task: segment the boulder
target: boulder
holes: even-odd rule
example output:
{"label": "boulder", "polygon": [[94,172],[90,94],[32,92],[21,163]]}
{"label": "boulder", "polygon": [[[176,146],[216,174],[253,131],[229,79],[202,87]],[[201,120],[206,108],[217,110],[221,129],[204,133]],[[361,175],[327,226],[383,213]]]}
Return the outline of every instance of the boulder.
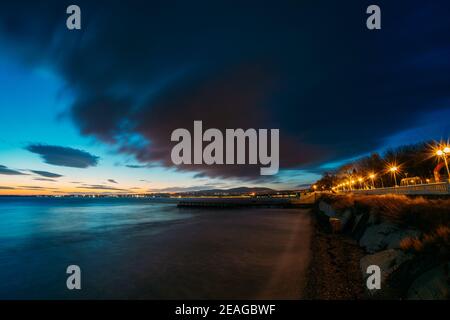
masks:
{"label": "boulder", "polygon": [[367,221],[367,226],[378,224],[380,223],[380,221],[379,214],[377,213],[378,211],[373,208],[371,208],[369,213],[369,217]]}
{"label": "boulder", "polygon": [[365,284],[369,275],[367,272],[367,268],[371,265],[377,265],[381,270],[381,289],[374,289],[370,290],[365,287],[366,293],[370,298],[385,299],[396,299],[402,296],[402,288],[399,286],[393,286],[390,280],[394,277],[396,273],[401,272],[402,265],[414,259],[414,256],[399,250],[391,249],[382,251],[373,254],[364,256],[360,261],[360,266]]}
{"label": "boulder", "polygon": [[356,215],[354,219],[354,223],[352,227],[351,232],[352,237],[358,240],[361,238],[365,231],[367,227],[367,222],[369,218],[369,214],[365,213],[361,213],[363,214]]}
{"label": "boulder", "polygon": [[332,217],[336,216],[336,212],[335,211],[331,205],[322,200],[319,203],[319,210],[323,213],[327,215],[328,217]]}
{"label": "boulder", "polygon": [[[399,231],[399,229],[396,225],[389,223],[380,223],[382,224],[372,225],[367,227],[359,242],[360,246],[364,248],[367,252],[372,253],[383,250],[388,246],[389,242],[387,242],[388,236]],[[391,235],[391,241],[396,240]]]}
{"label": "boulder", "polygon": [[331,226],[334,233],[340,233],[345,231],[349,229],[349,226],[353,217],[352,210],[348,209],[342,214],[340,214],[333,217],[329,217],[329,222]]}
{"label": "boulder", "polygon": [[331,224],[332,232],[335,233],[340,233],[342,230],[342,223],[341,219],[333,217],[330,217],[329,220],[330,226]]}
{"label": "boulder", "polygon": [[342,215],[340,217],[341,222],[341,226],[342,230],[350,229],[349,228],[349,227],[353,218],[353,215],[352,210],[348,209],[346,209]]}
{"label": "boulder", "polygon": [[418,300],[446,300],[450,299],[450,263],[446,263],[441,265],[426,272],[420,276],[413,282],[408,291],[407,295],[407,299]]}

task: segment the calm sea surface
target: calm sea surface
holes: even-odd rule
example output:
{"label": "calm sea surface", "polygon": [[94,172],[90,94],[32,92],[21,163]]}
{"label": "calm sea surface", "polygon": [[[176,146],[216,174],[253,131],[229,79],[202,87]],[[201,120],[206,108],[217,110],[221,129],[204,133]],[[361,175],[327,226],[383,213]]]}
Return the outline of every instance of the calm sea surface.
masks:
{"label": "calm sea surface", "polygon": [[[306,215],[272,209],[230,210],[209,211],[177,208],[175,204],[157,202],[147,199],[122,199],[106,198],[102,199],[26,198],[2,197],[0,201],[0,299],[29,299],[120,298],[238,298],[257,297],[262,293],[273,290],[267,287],[281,279],[271,279],[278,271],[278,261],[286,252],[299,251],[300,258],[307,248],[307,236],[301,242],[293,244],[292,238],[308,231]],[[66,289],[66,267],[73,264],[80,266],[82,278],[82,289],[78,291]],[[293,262],[298,270],[293,274],[297,277],[302,268],[302,260]],[[294,297],[300,293],[296,292],[279,293]],[[270,243],[263,244],[260,237],[266,237]]]}

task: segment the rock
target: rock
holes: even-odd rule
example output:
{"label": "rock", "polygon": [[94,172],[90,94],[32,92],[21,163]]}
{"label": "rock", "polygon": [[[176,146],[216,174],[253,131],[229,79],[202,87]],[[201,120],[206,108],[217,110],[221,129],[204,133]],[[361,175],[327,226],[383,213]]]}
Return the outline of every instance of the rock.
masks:
{"label": "rock", "polygon": [[333,217],[330,217],[329,220],[330,226],[331,224],[332,232],[335,233],[340,233],[342,229],[342,223],[341,219]]}
{"label": "rock", "polygon": [[369,216],[367,213],[363,213],[355,216],[354,223],[351,232],[352,237],[358,240],[361,238],[365,231],[367,226],[367,223]]}
{"label": "rock", "polygon": [[405,238],[410,237],[414,238],[419,237],[421,233],[417,230],[409,229],[403,230],[401,229],[388,235],[387,236],[384,241],[387,245],[388,250],[389,249],[396,249],[400,248],[400,242]]}
{"label": "rock", "polygon": [[[364,248],[367,252],[372,253],[383,250],[388,246],[389,242],[387,242],[388,236],[394,233],[399,231],[398,227],[390,223],[380,223],[382,224],[372,225],[366,229],[359,242],[360,246]],[[395,241],[395,237],[391,237],[391,241]]]}
{"label": "rock", "polygon": [[329,218],[329,222],[331,226],[334,233],[338,233],[342,232],[346,229],[348,229],[348,225],[349,225],[351,221],[353,216],[351,210],[347,209],[344,213],[338,216],[331,217]]}
{"label": "rock", "polygon": [[322,200],[319,204],[319,210],[325,214],[329,217],[333,217],[336,216],[336,213],[332,206],[327,203],[326,202]]}
{"label": "rock", "polygon": [[407,299],[418,300],[446,300],[450,299],[450,275],[449,271],[450,267],[450,263],[445,263],[427,272],[426,272],[416,279],[408,290]]}
{"label": "rock", "polygon": [[395,273],[400,272],[402,265],[414,259],[414,255],[405,253],[403,251],[392,249],[376,252],[375,254],[364,256],[360,261],[360,267],[365,283],[368,277],[367,268],[371,265],[375,265],[381,268],[381,289],[368,290],[365,286],[367,295],[372,298],[387,299],[391,299],[400,298],[403,289],[397,286],[392,286],[390,282],[391,278],[395,277]]}
{"label": "rock", "polygon": [[341,220],[341,228],[344,232],[347,228],[348,230],[353,217],[353,214],[351,210],[350,209],[346,209],[343,214],[342,214],[340,218]]}
{"label": "rock", "polygon": [[367,221],[367,226],[378,224],[380,223],[380,220],[378,215],[373,208],[372,208],[369,213],[369,217]]}

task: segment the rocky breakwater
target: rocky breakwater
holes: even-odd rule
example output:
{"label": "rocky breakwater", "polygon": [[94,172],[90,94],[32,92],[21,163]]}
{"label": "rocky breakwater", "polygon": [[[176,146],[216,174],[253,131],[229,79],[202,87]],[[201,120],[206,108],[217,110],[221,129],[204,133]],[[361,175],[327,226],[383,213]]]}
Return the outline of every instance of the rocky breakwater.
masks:
{"label": "rocky breakwater", "polygon": [[366,252],[359,262],[362,276],[366,285],[366,279],[372,274],[367,272],[369,266],[374,265],[379,267],[381,271],[381,285],[379,289],[369,289],[365,287],[365,296],[370,299],[450,299],[450,261],[449,257],[450,231],[450,200],[409,199],[403,196],[349,196],[323,195],[316,203],[317,218],[324,224],[328,226],[329,232],[344,234],[354,239]]}

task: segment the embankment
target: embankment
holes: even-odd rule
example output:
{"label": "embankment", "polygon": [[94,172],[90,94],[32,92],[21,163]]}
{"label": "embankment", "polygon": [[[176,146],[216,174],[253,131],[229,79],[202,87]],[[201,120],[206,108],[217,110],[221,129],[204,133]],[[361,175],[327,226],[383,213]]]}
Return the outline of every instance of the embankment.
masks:
{"label": "embankment", "polygon": [[[307,290],[312,298],[338,298],[399,299],[449,299],[450,285],[450,199],[433,200],[421,198],[412,199],[405,196],[394,195],[376,196],[352,195],[322,195],[317,201],[314,210],[318,226],[313,244],[313,259],[310,269],[311,279]],[[379,266],[381,270],[381,288],[369,290],[366,285],[368,275],[367,268],[371,265]],[[322,286],[319,279],[330,277]],[[336,289],[340,287],[349,287],[348,291]],[[318,282],[315,286],[319,289],[314,289],[314,281]],[[319,267],[324,270],[312,270]]]}

